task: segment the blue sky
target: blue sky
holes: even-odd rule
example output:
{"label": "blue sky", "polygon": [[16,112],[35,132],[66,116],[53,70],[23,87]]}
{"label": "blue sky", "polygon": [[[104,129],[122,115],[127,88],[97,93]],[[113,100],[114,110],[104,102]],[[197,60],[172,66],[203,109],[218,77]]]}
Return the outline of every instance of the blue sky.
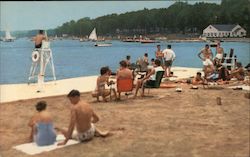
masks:
{"label": "blue sky", "polygon": [[[0,28],[2,31],[7,29],[11,31],[21,30],[42,29],[56,28],[66,22],[72,20],[77,20],[84,17],[96,18],[97,17],[113,13],[118,13],[116,14],[124,13],[129,11],[133,11],[140,10],[144,8],[152,9],[153,8],[167,8],[176,1],[39,1],[33,1],[28,2],[22,1],[6,2],[0,1],[0,17],[1,15]],[[220,0],[211,0],[208,2],[216,3],[220,3]],[[194,3],[198,1],[190,1],[190,3]],[[207,2],[209,0],[202,0]]]}

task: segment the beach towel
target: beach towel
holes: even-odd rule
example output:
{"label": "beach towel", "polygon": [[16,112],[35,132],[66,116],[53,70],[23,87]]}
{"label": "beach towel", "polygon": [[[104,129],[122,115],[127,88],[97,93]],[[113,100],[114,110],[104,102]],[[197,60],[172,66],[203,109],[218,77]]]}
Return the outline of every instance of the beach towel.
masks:
{"label": "beach towel", "polygon": [[232,86],[227,88],[231,88],[235,90],[245,90],[250,91],[250,86],[246,85],[240,85],[236,86]]}
{"label": "beach towel", "polygon": [[176,88],[178,86],[174,84],[168,84],[164,83],[166,84],[162,83],[161,82],[160,88]]}
{"label": "beach towel", "polygon": [[79,141],[73,140],[69,140],[66,145],[61,146],[57,146],[57,142],[58,143],[64,140],[65,139],[63,135],[57,135],[56,141],[53,145],[45,146],[39,146],[34,143],[35,142],[23,144],[16,146],[12,147],[15,149],[23,152],[30,155],[40,154],[41,153],[50,151],[60,148],[66,147],[70,145],[73,145],[79,143]]}

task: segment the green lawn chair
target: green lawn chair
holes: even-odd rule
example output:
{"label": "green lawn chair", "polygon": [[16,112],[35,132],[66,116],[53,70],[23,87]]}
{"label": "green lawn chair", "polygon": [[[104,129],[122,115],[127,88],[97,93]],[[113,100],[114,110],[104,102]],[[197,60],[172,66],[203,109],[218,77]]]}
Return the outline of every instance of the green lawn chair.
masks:
{"label": "green lawn chair", "polygon": [[148,94],[151,87],[152,88],[159,88],[161,83],[162,77],[163,79],[164,71],[158,71],[156,74],[156,79],[154,83],[155,84],[150,85],[146,83],[143,85],[143,90],[146,88],[148,88]]}

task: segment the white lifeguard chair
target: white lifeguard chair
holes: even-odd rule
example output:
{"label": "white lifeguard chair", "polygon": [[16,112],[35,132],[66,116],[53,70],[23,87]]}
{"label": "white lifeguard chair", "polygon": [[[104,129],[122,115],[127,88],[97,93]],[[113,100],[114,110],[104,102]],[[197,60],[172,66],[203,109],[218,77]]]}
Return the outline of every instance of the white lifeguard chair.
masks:
{"label": "white lifeguard chair", "polygon": [[230,70],[232,70],[236,68],[237,60],[237,58],[234,54],[234,49],[230,49],[229,55],[225,57],[224,58],[224,63],[221,64],[226,67]]}
{"label": "white lifeguard chair", "polygon": [[[38,84],[40,84],[40,85],[44,83],[45,73],[47,65],[49,64],[53,77],[54,82],[56,79],[54,66],[53,59],[52,51],[50,48],[50,42],[48,41],[42,41],[42,47],[40,48],[36,48],[33,50],[31,58],[32,58],[32,64],[30,70],[29,78],[28,79],[28,83],[30,83],[31,79],[35,79],[37,77]],[[37,71],[38,67],[40,67],[39,71]]]}

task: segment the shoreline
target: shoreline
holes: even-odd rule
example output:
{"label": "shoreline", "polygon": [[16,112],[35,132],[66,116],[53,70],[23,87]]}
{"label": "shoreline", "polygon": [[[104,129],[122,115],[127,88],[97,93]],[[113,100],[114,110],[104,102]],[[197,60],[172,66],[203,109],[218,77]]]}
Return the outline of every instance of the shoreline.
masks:
{"label": "shoreline", "polygon": [[178,38],[174,39],[170,39],[162,40],[159,41],[174,42],[209,42],[215,40],[213,41],[219,40],[225,42],[243,42],[250,43],[250,38],[207,38],[207,40],[203,40],[198,38],[186,38],[184,39]]}
{"label": "shoreline", "polygon": [[[44,83],[43,86],[36,84],[38,83],[26,84],[28,83],[22,84],[6,84],[0,85],[0,103],[5,103],[9,102],[27,100],[27,99],[40,98],[55,96],[64,95],[68,94],[69,90],[75,89],[79,90],[81,93],[86,92],[90,92],[94,90],[96,85],[96,80],[98,76],[84,76],[82,77],[81,77],[66,79],[59,80],[47,82]],[[197,72],[202,70],[199,68],[177,67],[172,67],[172,70],[177,77],[171,78],[169,79],[171,80],[187,78],[194,76]]]}

